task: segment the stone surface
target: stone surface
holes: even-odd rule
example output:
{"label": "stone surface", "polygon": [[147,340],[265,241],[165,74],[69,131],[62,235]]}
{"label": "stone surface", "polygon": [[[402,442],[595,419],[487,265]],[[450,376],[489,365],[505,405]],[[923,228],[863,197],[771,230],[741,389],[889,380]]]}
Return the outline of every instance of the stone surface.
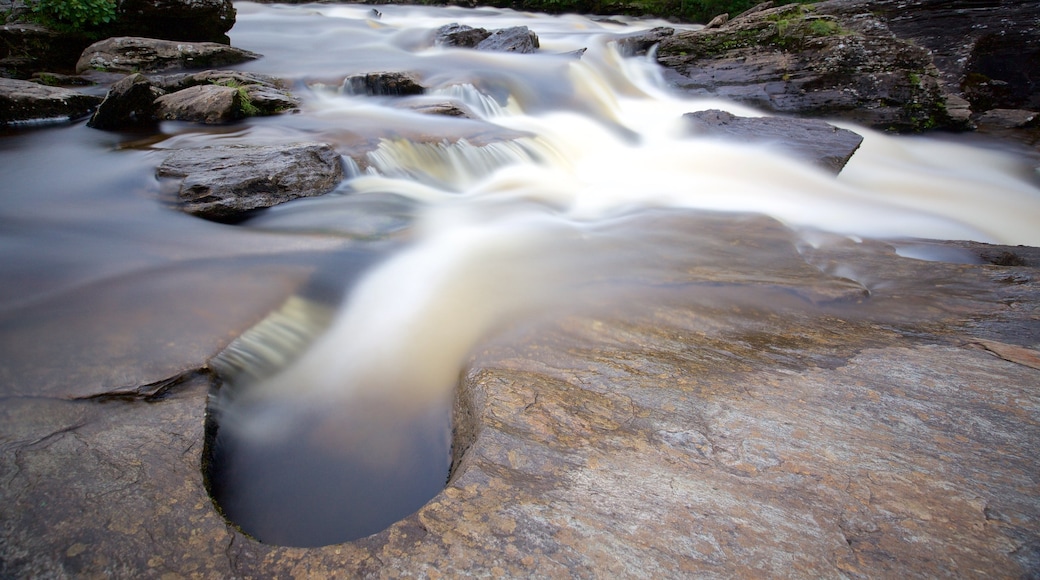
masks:
{"label": "stone surface", "polygon": [[[749,286],[736,281],[760,269],[759,258],[734,250],[752,261],[676,272],[654,301],[590,315],[572,315],[486,343],[475,354],[460,383],[456,416],[456,469],[448,487],[417,512],[375,536],[344,544],[306,550],[258,544],[224,522],[206,494],[200,470],[208,379],[195,374],[155,399],[68,401],[53,396],[5,396],[2,414],[0,573],[7,577],[45,576],[358,577],[444,576],[545,577],[945,577],[969,575],[1028,577],[1040,568],[1040,510],[1035,449],[1040,440],[1038,370],[1040,298],[1035,267],[926,262],[899,257],[883,242],[825,244],[803,258],[788,231],[769,220],[693,216],[687,224],[723,249],[734,243],[759,247],[770,273]],[[874,280],[868,297],[852,291],[816,305],[802,298],[857,284],[827,276],[818,269],[855,260],[863,280]],[[965,243],[958,247],[980,254],[1012,250]],[[1037,249],[1017,249],[1028,260]]]}
{"label": "stone surface", "polygon": [[155,100],[164,93],[146,77],[138,72],[124,78],[114,84],[88,122],[88,126],[104,130],[112,130],[137,125],[154,123],[156,110]]}
{"label": "stone surface", "polygon": [[114,37],[94,43],[85,49],[76,65],[76,72],[82,72],[93,69],[111,72],[121,72],[129,74],[137,72],[158,72],[176,69],[196,69],[231,65],[259,58],[258,54],[214,42],[179,42],[137,37]]}
{"label": "stone surface", "polygon": [[836,174],[844,167],[862,142],[863,138],[855,133],[818,120],[775,117],[738,117],[722,110],[706,110],[684,115],[684,119],[693,127],[696,134],[772,146],[779,151],[816,165]]}
{"label": "stone surface", "polygon": [[217,85],[200,85],[161,96],[155,100],[156,116],[163,120],[181,120],[209,124],[220,124],[244,117],[243,106],[244,99],[237,88]]}
{"label": "stone surface", "polygon": [[197,73],[149,77],[137,73],[127,76],[114,84],[88,124],[94,128],[112,130],[152,123],[158,120],[178,120],[214,124],[224,123],[250,116],[271,115],[293,110],[298,107],[300,101],[283,87],[281,82],[265,75],[227,71],[210,70]]}
{"label": "stone surface", "polygon": [[536,52],[539,47],[539,40],[536,34],[525,26],[517,26],[504,29],[495,30],[486,38],[475,46],[475,50],[481,50],[503,52],[513,52],[523,54]]}
{"label": "stone surface", "polygon": [[436,30],[434,34],[434,43],[438,45],[465,48],[474,48],[481,42],[491,35],[491,32],[483,28],[476,28],[466,25],[456,23],[452,23],[441,27]]}
{"label": "stone surface", "polygon": [[669,70],[667,79],[690,94],[715,96],[734,100],[769,111],[794,115],[841,118],[885,130],[908,131],[954,126],[946,110],[938,73],[927,49],[894,37],[882,21],[858,11],[855,18],[843,18],[828,12],[830,3],[811,6],[787,5],[736,18],[716,29],[683,32],[660,40],[657,61]]}
{"label": "stone surface", "polygon": [[395,96],[420,95],[424,93],[425,89],[422,85],[417,75],[411,73],[393,72],[374,72],[349,77],[343,81],[343,88],[353,94]]}
{"label": "stone surface", "polygon": [[0,78],[0,126],[14,124],[66,122],[87,116],[101,101],[100,97],[85,94],[69,89],[47,86],[32,82],[12,79]]}
{"label": "stone surface", "polygon": [[533,53],[539,48],[539,41],[537,35],[526,26],[519,26],[489,31],[482,28],[476,28],[456,23],[452,23],[438,28],[434,33],[434,44],[445,46],[504,52]]}
{"label": "stone surface", "polygon": [[645,55],[650,48],[658,44],[662,40],[675,34],[675,29],[668,27],[657,27],[645,32],[625,37],[618,41],[618,47],[622,54],[633,56]]}
{"label": "stone surface", "polygon": [[232,0],[122,0],[119,4],[119,23],[121,29],[136,35],[175,40],[192,41],[216,41],[225,37],[225,33],[234,26],[236,13]]}
{"label": "stone surface", "polygon": [[193,215],[216,220],[235,220],[255,210],[267,208],[294,199],[325,194],[334,189],[344,177],[340,155],[327,144],[298,143],[278,146],[254,146],[238,145],[178,150],[169,155],[157,169],[157,177],[178,179],[175,198],[181,209]]}

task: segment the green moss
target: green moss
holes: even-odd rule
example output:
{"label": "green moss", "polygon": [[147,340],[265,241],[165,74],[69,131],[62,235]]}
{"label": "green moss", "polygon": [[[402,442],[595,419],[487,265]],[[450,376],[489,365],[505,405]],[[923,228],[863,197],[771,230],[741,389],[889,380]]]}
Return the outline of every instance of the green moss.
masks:
{"label": "green moss", "polygon": [[236,89],[238,94],[238,112],[241,117],[251,117],[261,115],[265,112],[254,104],[248,92],[248,85],[239,82],[233,79],[228,79],[221,81],[214,81],[213,84]]}

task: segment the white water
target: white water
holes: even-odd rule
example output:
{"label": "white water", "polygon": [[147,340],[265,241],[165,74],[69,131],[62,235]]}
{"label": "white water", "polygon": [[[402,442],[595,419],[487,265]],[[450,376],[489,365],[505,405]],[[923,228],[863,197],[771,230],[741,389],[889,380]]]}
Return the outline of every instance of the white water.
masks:
{"label": "white water", "polygon": [[[388,99],[356,97],[321,88],[305,106],[305,115],[342,127],[378,123],[390,134],[370,156],[368,173],[347,183],[342,196],[309,203],[306,209],[279,208],[256,222],[257,227],[279,228],[283,213],[299,228],[301,211],[314,214],[314,221],[357,196],[392,193],[419,202],[409,248],[371,272],[353,292],[329,331],[298,363],[253,391],[271,397],[348,396],[367,389],[398,389],[406,402],[440,397],[453,386],[465,358],[479,340],[512,316],[542,309],[612,267],[624,269],[651,258],[630,250],[623,258],[586,239],[590,229],[609,229],[609,221],[647,207],[764,213],[795,229],[820,230],[865,237],[912,237],[973,240],[1017,244],[1040,244],[1040,194],[1026,170],[1004,154],[946,142],[894,137],[838,123],[863,135],[866,140],[839,178],[784,156],[779,149],[696,137],[683,128],[683,113],[717,107],[742,115],[762,114],[727,102],[689,99],[668,90],[649,59],[624,59],[614,50],[613,39],[661,23],[636,21],[624,27],[573,16],[553,18],[489,10],[474,12],[384,6],[382,19],[372,20],[369,7],[323,6],[268,8],[247,5],[239,14],[243,31],[277,13],[316,15],[365,34],[352,51],[368,50],[337,70],[418,70],[438,95],[458,98],[482,121],[529,136],[483,146],[448,140],[452,127],[466,122],[430,118],[389,106]],[[518,24],[530,26],[542,39],[541,55],[498,54],[432,47],[423,35],[450,21],[495,28]],[[417,143],[405,138],[415,132],[446,136],[443,142]],[[252,47],[246,34],[233,36],[239,46],[271,53],[269,47]],[[581,60],[552,54],[588,47]],[[335,129],[324,127],[321,136],[335,138]]]}

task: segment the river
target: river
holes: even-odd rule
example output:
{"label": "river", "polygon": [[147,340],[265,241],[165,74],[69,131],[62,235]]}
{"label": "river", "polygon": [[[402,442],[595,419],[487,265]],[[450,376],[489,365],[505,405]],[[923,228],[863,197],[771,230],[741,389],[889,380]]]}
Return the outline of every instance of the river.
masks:
{"label": "river", "polygon": [[[669,90],[651,59],[621,57],[615,40],[666,22],[527,14],[501,10],[396,6],[274,5],[237,2],[238,20],[229,35],[233,45],[265,56],[235,68],[286,78],[303,101],[299,113],[242,121],[222,128],[166,121],[154,132],[101,132],[81,124],[7,131],[0,139],[4,195],[0,211],[0,367],[6,396],[45,396],[72,381],[115,388],[161,378],[209,358],[245,328],[275,312],[216,360],[229,384],[212,401],[220,429],[212,451],[211,488],[229,518],[263,541],[293,545],[323,545],[374,533],[418,508],[443,487],[449,472],[451,394],[470,355],[480,343],[519,324],[607,304],[651,301],[670,273],[746,261],[728,283],[760,283],[754,264],[770,262],[770,248],[733,249],[674,216],[709,215],[738,222],[753,213],[768,216],[789,229],[800,248],[838,240],[936,238],[1040,246],[1040,192],[1033,167],[1006,153],[945,139],[895,137],[840,123],[866,139],[838,178],[761,145],[717,141],[690,134],[679,120],[684,113],[716,107],[752,117],[761,113],[727,102],[684,97]],[[376,142],[368,164],[326,197],[288,203],[237,225],[216,224],[185,215],[164,199],[154,169],[172,149],[234,143],[283,143],[322,140],[343,151]],[[471,118],[424,115],[396,105],[395,98],[352,95],[341,87],[345,76],[375,71],[409,71],[421,76],[432,102],[452,98],[470,111]],[[542,49],[534,56],[433,47],[430,32],[449,22],[491,29],[523,25],[538,33]]]}

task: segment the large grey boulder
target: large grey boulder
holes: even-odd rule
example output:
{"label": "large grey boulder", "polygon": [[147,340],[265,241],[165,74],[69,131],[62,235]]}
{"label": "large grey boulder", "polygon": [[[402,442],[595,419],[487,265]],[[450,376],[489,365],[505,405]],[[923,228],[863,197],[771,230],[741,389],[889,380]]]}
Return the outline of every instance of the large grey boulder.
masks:
{"label": "large grey boulder", "polygon": [[739,117],[721,110],[706,110],[683,115],[685,119],[697,135],[717,137],[723,139],[773,146],[776,150],[818,166],[836,174],[844,167],[863,141],[862,137],[854,132],[836,127],[820,120],[773,117]]}
{"label": "large grey boulder", "polygon": [[76,65],[76,71],[81,73],[90,70],[130,73],[139,72],[158,72],[176,69],[195,69],[226,66],[260,58],[259,54],[213,42],[180,42],[138,37],[114,37],[94,43],[85,49]]}
{"label": "large grey boulder", "polygon": [[266,208],[298,198],[322,195],[333,190],[345,176],[340,156],[330,145],[317,143],[295,143],[297,144],[264,146],[235,145],[178,150],[169,155],[157,169],[156,175],[161,178],[177,178],[175,198],[179,207],[189,214],[220,221],[232,221],[244,217],[253,211]]}
{"label": "large grey boulder", "polygon": [[217,85],[199,85],[173,93],[161,96],[155,100],[156,116],[161,120],[180,120],[208,124],[222,124],[244,117],[243,106],[244,99],[238,89],[232,87]]}
{"label": "large grey boulder", "polygon": [[65,122],[87,116],[101,101],[100,97],[89,95],[63,88],[46,86],[28,81],[0,78],[0,125],[6,125],[22,123],[44,123]]}
{"label": "large grey boulder", "polygon": [[155,100],[164,93],[145,76],[139,73],[135,73],[115,82],[88,122],[88,126],[104,130],[111,130],[152,123],[155,119]]}

